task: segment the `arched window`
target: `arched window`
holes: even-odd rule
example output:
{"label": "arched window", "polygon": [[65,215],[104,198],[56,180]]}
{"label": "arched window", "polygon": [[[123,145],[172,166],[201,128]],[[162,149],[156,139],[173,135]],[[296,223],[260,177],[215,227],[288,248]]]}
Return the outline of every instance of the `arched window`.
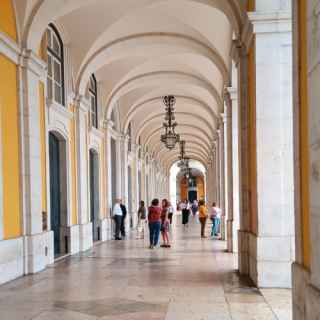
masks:
{"label": "arched window", "polygon": [[96,128],[98,128],[98,117],[97,98],[97,83],[96,79],[94,75],[93,74],[90,78],[89,87],[90,105],[91,119],[91,125]]}
{"label": "arched window", "polygon": [[139,135],[138,143],[139,145],[138,158],[141,159],[141,153],[142,155],[141,148],[141,138]]}
{"label": "arched window", "polygon": [[63,44],[58,32],[54,25],[50,24],[46,31],[47,35],[47,49],[48,65],[47,88],[47,98],[53,100],[61,105],[65,105],[64,89],[64,72],[63,49]]}
{"label": "arched window", "polygon": [[131,121],[128,126],[128,128],[127,133],[129,138],[128,143],[128,152],[131,152],[132,148],[132,143],[131,138],[132,138],[131,136],[132,134]]}

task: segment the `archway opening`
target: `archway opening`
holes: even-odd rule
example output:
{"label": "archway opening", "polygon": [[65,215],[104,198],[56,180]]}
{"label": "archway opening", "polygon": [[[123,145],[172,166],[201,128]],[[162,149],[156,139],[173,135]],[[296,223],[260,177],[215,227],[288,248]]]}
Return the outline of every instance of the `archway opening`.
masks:
{"label": "archway opening", "polygon": [[194,160],[190,160],[189,163],[190,171],[187,177],[184,172],[182,172],[178,166],[178,162],[173,164],[170,170],[170,199],[172,204],[177,204],[181,201],[187,200],[191,202],[195,200],[206,200],[206,187],[205,183],[206,179],[206,170],[204,166],[198,161]]}
{"label": "archway opening", "polygon": [[54,255],[57,256],[65,254],[69,252],[67,229],[68,223],[68,205],[67,175],[67,158],[66,141],[59,133],[53,132],[49,132],[49,160],[50,182],[50,221],[51,229],[54,234]]}

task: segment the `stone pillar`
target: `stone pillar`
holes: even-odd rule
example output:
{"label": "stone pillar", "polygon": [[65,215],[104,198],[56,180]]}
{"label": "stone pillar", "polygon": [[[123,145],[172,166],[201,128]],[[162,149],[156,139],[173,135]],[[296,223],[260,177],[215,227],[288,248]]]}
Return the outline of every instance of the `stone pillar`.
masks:
{"label": "stone pillar", "polygon": [[238,112],[239,114],[238,105],[238,97],[236,88],[228,88],[229,96],[230,94],[232,113],[232,161],[232,176],[233,180],[232,185],[233,208],[233,218],[232,231],[233,237],[232,252],[238,252],[238,232],[240,225],[240,207],[239,199],[240,195],[239,176],[239,156],[238,133],[239,123]]}
{"label": "stone pillar", "polygon": [[222,240],[226,240],[226,203],[225,198],[226,200],[225,185],[225,137],[224,124],[221,120],[220,125],[218,132],[219,136],[219,156],[220,154],[219,160],[220,186],[220,207],[222,211],[221,224],[221,238]]}
{"label": "stone pillar", "polygon": [[89,195],[89,173],[88,152],[89,154],[88,145],[88,128],[89,106],[84,97],[77,97],[75,102],[76,110],[75,109],[76,115],[77,161],[77,171],[78,177],[77,181],[78,199],[78,212],[79,234],[79,247],[80,251],[85,251],[92,247],[93,243],[92,228],[92,223],[90,222]]}
{"label": "stone pillar", "polygon": [[319,91],[318,84],[320,80],[320,72],[318,66],[320,62],[319,51],[319,40],[320,36],[319,25],[319,1],[303,0],[293,0],[294,54],[294,105],[295,177],[295,262],[292,267],[293,273],[293,320],[308,320],[318,319],[320,312],[320,201],[319,195],[320,185],[319,174],[320,153],[319,142],[320,137],[319,130],[320,117],[319,102]]}
{"label": "stone pillar", "polygon": [[239,104],[238,108],[239,114],[239,130],[238,134],[239,156],[239,173],[240,197],[239,201],[240,207],[240,228],[238,232],[238,241],[239,239],[238,248],[239,252],[238,257],[238,262],[239,272],[244,275],[249,275],[249,244],[248,240],[249,236],[250,221],[249,210],[249,167],[248,163],[249,157],[249,147],[248,143],[249,139],[248,124],[249,120],[248,103],[248,56],[247,47],[241,46],[235,41],[233,46],[236,47],[238,62],[238,88]]}
{"label": "stone pillar", "polygon": [[232,102],[230,96],[227,91],[225,94],[225,112],[224,116],[225,136],[225,168],[226,186],[225,190],[226,196],[226,206],[227,228],[227,248],[228,252],[233,252],[233,238],[234,232],[233,223],[234,219],[233,204],[233,163],[232,152],[233,148],[232,131]]}
{"label": "stone pillar", "polygon": [[[23,201],[23,228],[24,242],[23,246],[24,266],[24,274],[34,273],[44,269],[49,264],[53,263],[54,259],[53,236],[53,231],[43,230],[42,219],[42,202],[42,191],[41,152],[40,113],[39,90],[39,83],[45,79],[45,64],[31,51],[26,50],[21,57],[19,69],[20,77],[20,90],[21,96],[20,107],[21,139],[22,153],[21,157],[22,161],[22,179]],[[48,214],[48,230],[50,229],[50,220]]]}
{"label": "stone pillar", "polygon": [[249,237],[250,259],[250,276],[259,287],[291,287],[291,265],[294,258],[294,210],[293,193],[294,189],[293,178],[293,135],[292,130],[293,126],[292,95],[292,53],[291,20],[288,14],[284,18],[274,13],[272,23],[268,17],[258,12],[249,15],[254,25],[256,61],[256,116],[257,172],[257,230],[252,229]]}

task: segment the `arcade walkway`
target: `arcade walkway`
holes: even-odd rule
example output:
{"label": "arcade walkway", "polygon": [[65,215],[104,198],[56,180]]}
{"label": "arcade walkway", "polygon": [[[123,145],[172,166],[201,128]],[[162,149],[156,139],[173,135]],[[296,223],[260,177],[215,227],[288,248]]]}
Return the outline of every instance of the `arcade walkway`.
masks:
{"label": "arcade walkway", "polygon": [[265,290],[261,293],[256,289],[249,286],[245,280],[240,280],[233,270],[234,256],[223,252],[223,243],[207,239],[201,241],[198,236],[200,226],[193,220],[188,230],[183,231],[179,224],[174,230],[175,236],[173,249],[158,249],[150,251],[142,240],[129,240],[121,242],[110,241],[97,246],[92,250],[83,255],[72,257],[59,263],[36,275],[21,278],[0,288],[0,300],[1,320],[29,319],[42,320],[91,320],[95,319],[114,320],[187,320],[191,319],[200,320],[249,319],[262,320],[290,320],[290,290]]}

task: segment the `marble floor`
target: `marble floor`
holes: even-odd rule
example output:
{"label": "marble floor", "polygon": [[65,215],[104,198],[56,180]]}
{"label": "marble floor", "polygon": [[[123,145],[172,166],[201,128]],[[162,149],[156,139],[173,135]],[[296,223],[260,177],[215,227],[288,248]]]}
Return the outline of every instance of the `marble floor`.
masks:
{"label": "marble floor", "polygon": [[0,320],[26,319],[43,320],[92,320],[96,319],[109,320],[228,320],[291,320],[291,290],[256,290],[246,278],[240,278],[235,271],[235,256],[224,251],[225,243],[221,241],[208,239],[199,239],[200,225],[194,219],[186,230],[182,228],[179,219],[172,231],[173,245],[171,249],[161,248],[150,250],[146,241],[133,238],[123,241],[111,241],[97,245],[90,251],[80,255],[70,257],[50,267],[45,271],[35,275],[21,278],[0,287]]}

